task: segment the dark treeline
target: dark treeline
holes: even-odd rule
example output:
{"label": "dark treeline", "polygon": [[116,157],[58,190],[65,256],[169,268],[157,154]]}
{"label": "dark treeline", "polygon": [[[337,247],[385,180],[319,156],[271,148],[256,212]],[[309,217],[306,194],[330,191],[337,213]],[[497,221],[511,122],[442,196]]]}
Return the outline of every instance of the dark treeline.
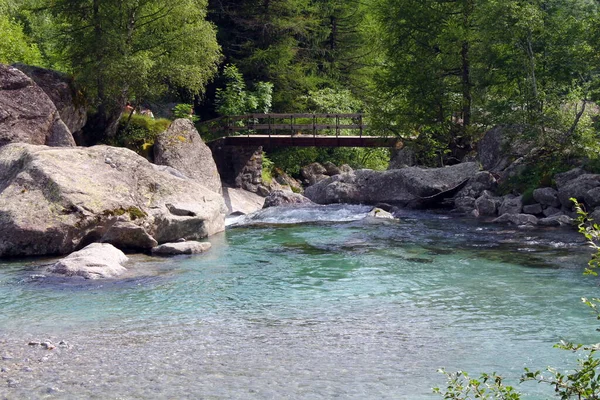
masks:
{"label": "dark treeline", "polygon": [[[230,113],[256,111],[297,112],[366,112],[373,131],[401,136],[415,150],[421,164],[437,165],[462,160],[485,131],[496,124],[519,124],[524,134],[554,159],[574,157],[597,158],[600,45],[600,3],[590,0],[125,0],[0,0],[0,63],[25,62],[72,73],[88,99],[93,122],[91,132],[99,139],[114,137],[124,105],[166,101],[195,104],[197,112],[203,120]],[[295,164],[328,157],[336,161],[352,160],[358,166],[384,167],[385,151],[334,150],[288,150],[274,157]]]}

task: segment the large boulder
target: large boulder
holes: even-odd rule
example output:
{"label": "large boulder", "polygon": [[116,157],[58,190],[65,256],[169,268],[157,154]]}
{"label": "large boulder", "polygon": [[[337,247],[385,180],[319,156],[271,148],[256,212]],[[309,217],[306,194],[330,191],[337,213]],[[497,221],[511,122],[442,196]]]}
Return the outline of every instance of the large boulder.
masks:
{"label": "large boulder", "polygon": [[104,146],[85,148],[54,148],[24,144],[11,144],[0,148],[0,257],[66,254],[93,242],[103,241],[127,248],[148,249],[158,244],[184,239],[196,240],[223,230],[226,209],[222,197],[193,180],[181,178],[174,170],[155,166],[129,149]]}
{"label": "large boulder", "polygon": [[320,204],[342,203],[367,204],[388,203],[394,205],[407,205],[419,207],[425,204],[429,198],[433,197],[457,187],[477,174],[479,167],[477,163],[464,163],[444,168],[425,169],[416,167],[409,167],[401,169],[383,171],[359,170],[330,177],[306,189],[305,196],[314,202]]}
{"label": "large boulder", "polygon": [[544,206],[548,207],[552,207],[556,208],[562,206],[558,198],[558,192],[554,189],[550,187],[544,187],[542,188],[538,188],[533,191],[533,196],[534,200]]}
{"label": "large boulder", "polygon": [[93,243],[78,251],[73,253],[51,265],[46,272],[69,276],[79,276],[88,279],[113,278],[118,276],[127,271],[124,265],[128,260],[124,253],[113,246],[109,244],[101,243]]}
{"label": "large boulder", "polygon": [[508,214],[519,214],[522,212],[523,204],[523,200],[522,196],[507,195],[503,198],[502,202],[499,207],[498,211],[499,215]]}
{"label": "large boulder", "polygon": [[301,205],[309,205],[314,203],[303,195],[287,191],[280,190],[276,190],[270,193],[270,194],[265,200],[263,208],[275,207],[278,206]]}
{"label": "large boulder", "polygon": [[577,167],[565,172],[556,174],[554,177],[554,180],[558,189],[559,189],[569,182],[576,179],[582,175],[588,174],[587,172],[581,168]]}
{"label": "large boulder", "polygon": [[84,97],[75,87],[72,79],[68,76],[62,73],[55,71],[38,67],[21,64],[15,64],[14,66],[31,78],[49,97],[57,108],[61,119],[73,135],[82,130],[87,121],[87,115]]}
{"label": "large boulder", "polygon": [[240,188],[232,188],[223,186],[223,195],[229,214],[237,213],[248,214],[255,212],[263,208],[265,202],[265,198],[255,193],[250,192]]}
{"label": "large boulder", "polygon": [[156,164],[170,166],[180,171],[190,178],[205,186],[214,192],[218,193],[222,193],[222,186],[221,179],[210,148],[203,142],[198,132],[191,121],[187,119],[176,119],[168,129],[157,137],[154,147],[154,160]]}
{"label": "large boulder", "polygon": [[0,64],[0,146],[16,142],[62,147],[75,146],[75,142],[70,131],[61,118],[56,106],[48,96],[32,79],[16,68]]}
{"label": "large boulder", "polygon": [[573,207],[573,203],[570,198],[574,198],[580,202],[584,202],[587,193],[593,189],[600,187],[600,175],[594,174],[582,174],[576,178],[568,181],[561,185],[558,190],[558,198],[563,207],[570,209]]}
{"label": "large boulder", "polygon": [[319,163],[315,162],[301,168],[300,172],[305,181],[306,185],[310,186],[322,181],[328,178],[328,171],[324,166]]}
{"label": "large boulder", "polygon": [[523,127],[516,125],[498,125],[486,132],[484,136],[478,143],[478,156],[484,170],[495,172],[499,172],[508,168],[513,161],[528,154],[533,148],[532,144],[522,139]]}
{"label": "large boulder", "polygon": [[393,149],[391,155],[389,164],[388,169],[399,169],[416,165],[416,153],[410,148],[406,147],[401,149]]}

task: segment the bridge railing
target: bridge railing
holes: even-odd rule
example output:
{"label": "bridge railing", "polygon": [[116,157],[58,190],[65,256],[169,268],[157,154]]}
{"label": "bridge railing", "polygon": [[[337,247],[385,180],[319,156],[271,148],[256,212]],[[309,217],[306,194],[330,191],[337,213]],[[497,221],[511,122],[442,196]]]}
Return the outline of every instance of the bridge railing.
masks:
{"label": "bridge railing", "polygon": [[226,116],[204,122],[199,124],[213,134],[221,133],[224,137],[241,133],[248,135],[253,133],[266,132],[270,135],[275,134],[279,131],[287,131],[292,135],[299,133],[310,132],[314,135],[319,131],[327,131],[335,132],[335,136],[339,136],[343,130],[358,130],[361,138],[367,127],[364,123],[364,114],[360,113],[270,113],[266,114],[248,114],[236,116]]}

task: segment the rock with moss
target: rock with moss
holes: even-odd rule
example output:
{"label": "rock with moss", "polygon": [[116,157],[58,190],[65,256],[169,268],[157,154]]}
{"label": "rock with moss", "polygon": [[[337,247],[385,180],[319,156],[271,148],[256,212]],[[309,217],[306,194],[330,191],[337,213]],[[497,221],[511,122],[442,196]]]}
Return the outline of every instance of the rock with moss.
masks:
{"label": "rock with moss", "polygon": [[75,142],[70,131],[61,118],[56,106],[48,96],[32,79],[16,68],[0,64],[0,146],[18,142],[61,147],[75,146]]}
{"label": "rock with moss", "polygon": [[176,119],[166,131],[158,135],[154,147],[154,159],[156,164],[170,166],[180,171],[188,177],[207,187],[209,189],[217,193],[222,193],[220,176],[210,148],[203,142],[198,132],[191,121],[187,119]]}
{"label": "rock with moss", "polygon": [[105,146],[96,146],[88,148],[54,148],[19,143],[0,147],[0,257],[67,254],[93,242],[104,241],[126,249],[149,249],[159,244],[182,239],[197,240],[223,230],[226,208],[222,197],[194,180],[181,178],[167,170],[160,168],[128,149]]}

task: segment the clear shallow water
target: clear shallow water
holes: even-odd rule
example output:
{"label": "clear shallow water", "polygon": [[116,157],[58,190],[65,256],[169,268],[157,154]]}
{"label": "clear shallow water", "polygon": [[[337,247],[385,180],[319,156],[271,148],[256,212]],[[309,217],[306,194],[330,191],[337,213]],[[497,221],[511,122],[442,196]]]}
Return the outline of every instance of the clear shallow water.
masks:
{"label": "clear shallow water", "polygon": [[[568,365],[575,356],[551,347],[561,338],[584,343],[598,342],[594,319],[579,298],[598,295],[597,279],[581,276],[588,252],[577,235],[560,230],[524,231],[431,214],[406,212],[399,222],[363,219],[351,221],[369,209],[334,207],[264,212],[242,223],[251,223],[211,238],[214,247],[206,255],[159,260],[137,257],[129,277],[113,281],[94,282],[35,277],[39,273],[32,265],[16,262],[0,264],[0,368],[0,398],[275,398],[430,399],[431,387],[445,384],[437,369],[499,372],[516,382],[524,366],[541,369],[548,365]],[[69,347],[49,351],[26,345],[31,339],[69,342]],[[535,399],[551,398],[551,392],[535,384],[520,387]]]}

